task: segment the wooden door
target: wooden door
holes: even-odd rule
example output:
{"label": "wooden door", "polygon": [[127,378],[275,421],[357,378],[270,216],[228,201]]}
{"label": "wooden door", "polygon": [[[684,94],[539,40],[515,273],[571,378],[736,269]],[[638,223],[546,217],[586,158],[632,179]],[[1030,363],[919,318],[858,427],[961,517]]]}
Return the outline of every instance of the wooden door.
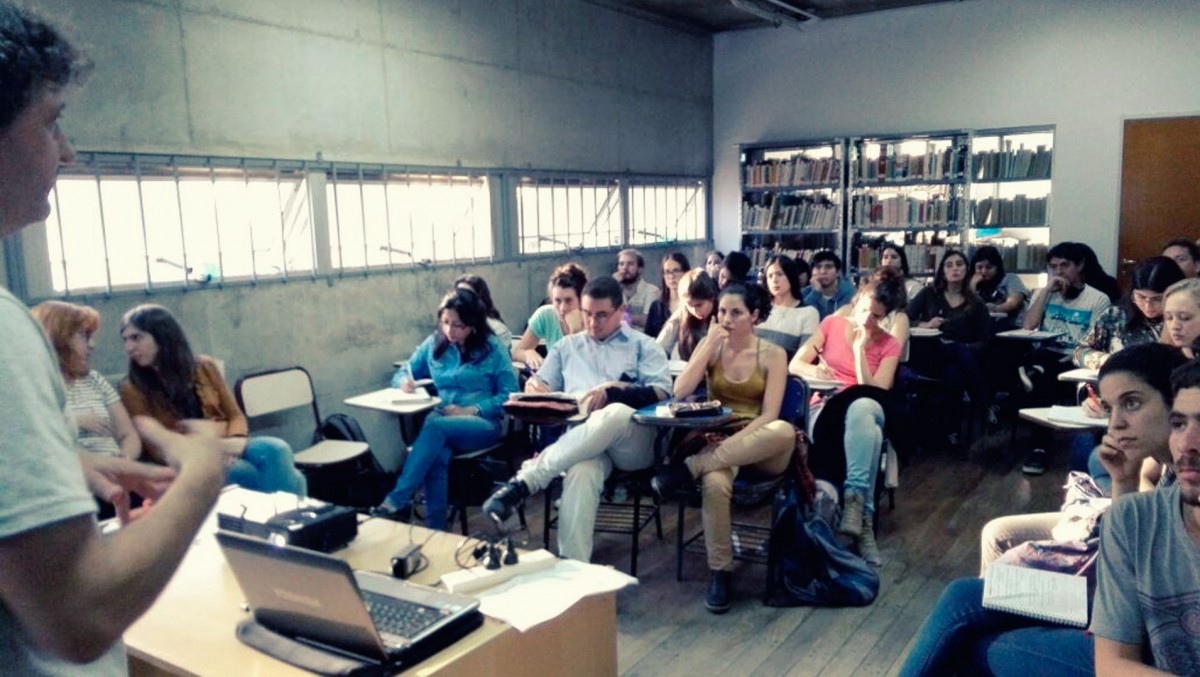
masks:
{"label": "wooden door", "polygon": [[1200,236],[1200,116],[1129,120],[1124,125],[1118,255],[1120,278],[1125,281],[1129,272],[1138,261],[1160,254],[1162,244],[1171,238],[1183,236],[1194,240]]}

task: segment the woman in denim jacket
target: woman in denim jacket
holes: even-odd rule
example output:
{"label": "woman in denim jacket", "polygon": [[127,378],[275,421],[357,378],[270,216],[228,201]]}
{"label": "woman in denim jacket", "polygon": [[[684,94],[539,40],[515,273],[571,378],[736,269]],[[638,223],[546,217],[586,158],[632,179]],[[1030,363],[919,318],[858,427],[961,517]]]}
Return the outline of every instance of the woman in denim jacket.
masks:
{"label": "woman in denim jacket", "polygon": [[[444,297],[437,311],[438,330],[419,345],[407,364],[413,379],[432,378],[443,404],[427,417],[407,457],[395,487],[371,514],[405,522],[411,518],[413,494],[423,484],[426,506],[426,527],[445,529],[448,509],[448,467],[453,453],[476,450],[495,444],[501,433],[502,404],[518,386],[509,354],[493,335],[487,323],[487,311],[478,296],[469,289],[458,288]],[[412,380],[403,380],[399,386],[407,391],[413,391]]]}

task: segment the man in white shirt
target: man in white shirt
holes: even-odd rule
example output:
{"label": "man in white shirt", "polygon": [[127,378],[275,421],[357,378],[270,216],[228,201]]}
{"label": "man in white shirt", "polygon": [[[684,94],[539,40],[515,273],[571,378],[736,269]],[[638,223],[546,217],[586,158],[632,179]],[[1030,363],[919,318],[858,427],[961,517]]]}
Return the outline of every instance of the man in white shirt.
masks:
{"label": "man in white shirt", "polygon": [[618,253],[617,269],[613,277],[621,284],[624,305],[627,310],[631,326],[639,330],[644,330],[648,312],[653,301],[661,297],[661,288],[642,279],[644,267],[644,258],[637,249],[626,249]]}
{"label": "man in white shirt", "polygon": [[614,467],[629,471],[648,467],[654,460],[654,428],[633,423],[632,416],[637,409],[665,398],[672,389],[665,352],[653,339],[622,324],[621,288],[612,278],[600,277],[585,285],[581,302],[586,331],[565,337],[553,346],[541,368],[526,384],[526,392],[564,392],[583,395],[580,405],[591,413],[585,422],[571,428],[533,460],[525,463],[517,475],[483,504],[483,511],[499,522],[507,518],[524,498],[546,488],[554,478],[565,473],[558,531],[559,555],[587,562],[591,557],[595,519],[604,480]]}
{"label": "man in white shirt", "polygon": [[[171,577],[224,483],[223,454],[216,436],[182,435],[145,420],[136,421],[145,442],[160,449],[174,469],[137,464],[129,460],[78,453],[65,409],[66,395],[55,355],[25,306],[10,293],[0,288],[0,383],[4,384],[4,405],[0,409],[0,462],[6,470],[0,474],[0,672],[17,675],[121,675],[128,670],[120,635],[147,609]],[[48,192],[53,188],[59,163],[73,161],[73,149],[58,125],[67,86],[78,78],[85,62],[64,38],[43,21],[0,0],[0,208],[0,235],[7,236],[49,216]],[[129,519],[128,489],[155,499],[154,509],[113,534],[102,536],[96,527],[93,493],[114,503],[125,521]]]}

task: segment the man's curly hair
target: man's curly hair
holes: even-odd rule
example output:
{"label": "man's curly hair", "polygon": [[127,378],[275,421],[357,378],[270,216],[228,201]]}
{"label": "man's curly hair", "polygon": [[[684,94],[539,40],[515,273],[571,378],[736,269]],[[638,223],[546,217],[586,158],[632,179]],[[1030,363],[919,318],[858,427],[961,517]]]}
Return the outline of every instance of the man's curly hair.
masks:
{"label": "man's curly hair", "polygon": [[46,86],[63,86],[80,79],[91,69],[91,63],[50,24],[29,12],[0,0],[0,93],[0,130],[5,130]]}

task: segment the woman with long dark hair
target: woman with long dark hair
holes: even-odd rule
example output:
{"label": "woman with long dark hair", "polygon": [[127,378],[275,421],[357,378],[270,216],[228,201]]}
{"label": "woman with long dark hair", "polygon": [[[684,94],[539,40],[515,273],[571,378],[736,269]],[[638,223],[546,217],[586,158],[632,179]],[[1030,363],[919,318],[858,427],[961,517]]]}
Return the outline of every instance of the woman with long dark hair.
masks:
{"label": "woman with long dark hair", "polygon": [[[704,380],[708,383],[708,396],[719,400],[732,409],[736,420],[716,431],[699,431],[691,437],[697,451],[657,474],[652,485],[661,498],[701,482],[703,488],[702,511],[711,582],[704,606],[712,613],[723,613],[729,609],[733,556],[731,540],[730,505],[734,478],[738,471],[758,472],[767,477],[781,475],[787,467],[795,441],[795,431],[790,423],[779,418],[787,377],[787,358],[782,348],[756,335],[754,326],[773,311],[769,294],[757,284],[732,284],[720,293],[717,323],[693,354],[674,385],[674,397],[681,399],[692,395]],[[679,447],[689,448],[687,439]]]}
{"label": "woman with long dark hair", "polygon": [[680,296],[678,292],[679,282],[682,276],[691,269],[690,264],[686,256],[680,252],[670,252],[661,260],[661,294],[660,298],[652,302],[648,312],[645,328],[645,332],[648,336],[657,337],[668,319],[680,306]]}
{"label": "woman with long dark hair", "polygon": [[1075,366],[1099,369],[1111,355],[1125,347],[1159,341],[1162,335],[1164,292],[1174,283],[1184,279],[1184,274],[1174,260],[1161,256],[1145,259],[1133,272],[1129,290],[1118,304],[1103,312],[1072,353]]}
{"label": "woman with long dark hair", "polygon": [[[406,365],[415,379],[432,378],[443,404],[427,416],[407,457],[395,486],[380,505],[372,510],[372,515],[403,521],[411,519],[413,494],[423,484],[426,510],[425,525],[434,529],[445,529],[448,509],[448,469],[452,453],[480,449],[496,443],[501,433],[502,403],[518,388],[509,357],[488,326],[486,308],[478,296],[468,289],[458,288],[444,297],[437,310],[438,330],[419,345]],[[409,391],[413,390],[412,380],[405,380],[400,387]]]}
{"label": "woman with long dark hair", "polygon": [[[166,428],[174,430],[183,419],[206,420],[222,439],[227,463],[227,483],[267,492],[283,491],[304,495],[307,489],[306,479],[295,469],[292,449],[284,440],[273,437],[249,436],[247,420],[227,385],[216,361],[207,355],[195,355],[181,326],[167,308],[152,303],[131,308],[122,319],[121,334],[125,351],[130,360],[128,374],[119,385],[121,397],[131,416],[144,415],[154,417]],[[165,462],[151,446],[144,451],[156,461]]]}
{"label": "woman with long dark hair", "polygon": [[488,285],[484,278],[475,274],[464,274],[456,278],[453,287],[458,288],[467,288],[474,292],[486,308],[487,322],[500,344],[510,353],[512,349],[513,336],[495,305]]}
{"label": "woman with long dark hair", "polygon": [[912,278],[906,253],[903,245],[897,244],[886,240],[879,246],[879,267],[890,266],[899,270],[903,277],[907,298],[911,301],[925,287],[924,283]]}
{"label": "woman with long dark hair", "polygon": [[790,256],[776,255],[769,258],[764,266],[766,287],[772,298],[772,310],[769,316],[756,326],[756,334],[782,347],[790,358],[808,338],[818,329],[820,321],[819,314],[815,308],[803,305],[799,266]]}
{"label": "woman with long dark hair", "polygon": [[1030,295],[1027,288],[1017,275],[1006,272],[1003,260],[998,249],[990,244],[977,249],[972,256],[968,271],[970,287],[987,307],[990,313],[1006,315],[1002,322],[998,323],[998,329],[1015,328],[1018,319]]}

